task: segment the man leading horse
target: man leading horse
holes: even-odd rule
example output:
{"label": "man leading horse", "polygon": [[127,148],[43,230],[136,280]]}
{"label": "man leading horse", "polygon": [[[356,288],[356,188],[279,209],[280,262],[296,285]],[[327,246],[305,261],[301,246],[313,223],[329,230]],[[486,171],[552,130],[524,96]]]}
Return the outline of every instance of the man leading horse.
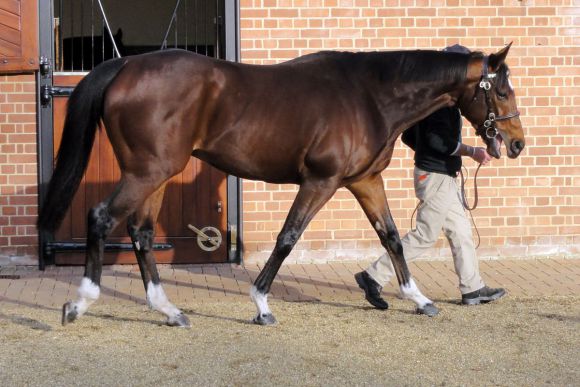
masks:
{"label": "man leading horse", "polygon": [[[481,165],[486,165],[492,158],[483,147],[473,147],[462,142],[461,135],[462,122],[460,109],[454,106],[440,109],[404,132],[401,140],[415,152],[414,186],[416,197],[420,201],[417,211],[416,227],[410,231],[401,239],[405,258],[407,262],[415,260],[435,244],[442,230],[449,243],[453,258],[455,271],[459,280],[459,289],[462,295],[462,304],[473,305],[494,301],[505,295],[505,290],[501,288],[491,288],[485,285],[480,275],[476,253],[471,233],[471,226],[465,212],[464,201],[457,183],[457,177],[462,167],[462,157],[469,157]],[[381,296],[382,287],[394,276],[394,270],[388,254],[384,254],[364,271],[356,274],[354,279],[364,291],[366,300],[377,309],[388,309],[388,303]],[[442,51],[469,54],[471,50],[459,45],[453,45]],[[434,316],[438,312],[436,308],[432,307],[427,309],[417,309],[418,313]]]}
{"label": "man leading horse", "polygon": [[499,157],[500,144],[505,143],[508,157],[517,158],[524,146],[524,137],[512,89],[508,87],[507,47],[487,57],[481,53],[462,54],[431,51],[349,52],[322,52],[308,55],[277,65],[260,66],[221,61],[180,50],[170,50],[112,60],[99,65],[80,82],[70,97],[55,170],[39,215],[38,227],[51,233],[59,226],[87,167],[97,128],[101,122],[106,130],[121,170],[121,178],[112,193],[88,212],[86,265],[77,300],[64,304],[62,321],[66,324],[82,316],[99,297],[105,240],[122,221],[126,220],[150,306],[165,315],[170,326],[190,326],[189,318],[169,300],[163,290],[152,249],[156,223],[167,181],[185,168],[190,157],[194,156],[229,174],[248,179],[299,185],[299,189],[270,257],[252,286],[251,297],[257,308],[254,323],[266,325],[277,322],[267,303],[267,296],[279,269],[312,219],[339,188],[345,187],[354,194],[392,260],[402,294],[423,310],[432,307],[432,302],[419,291],[406,264],[400,239],[388,205],[381,172],[389,165],[397,139],[404,130],[441,108],[457,105],[468,120],[482,129],[478,132],[486,144],[489,155]]}

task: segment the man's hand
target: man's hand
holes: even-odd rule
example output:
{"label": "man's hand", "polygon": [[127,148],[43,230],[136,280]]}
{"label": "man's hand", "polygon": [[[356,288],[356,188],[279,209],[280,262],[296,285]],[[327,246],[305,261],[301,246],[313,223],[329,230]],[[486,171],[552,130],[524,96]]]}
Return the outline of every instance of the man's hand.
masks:
{"label": "man's hand", "polygon": [[457,155],[466,156],[470,157],[477,162],[483,164],[481,165],[486,165],[491,160],[491,156],[487,152],[485,148],[481,147],[473,147],[467,144],[459,143],[458,148],[452,155]]}
{"label": "man's hand", "polygon": [[491,156],[487,153],[485,148],[481,147],[473,147],[473,152],[471,156],[471,158],[477,162],[483,164],[481,165],[485,165],[491,160]]}

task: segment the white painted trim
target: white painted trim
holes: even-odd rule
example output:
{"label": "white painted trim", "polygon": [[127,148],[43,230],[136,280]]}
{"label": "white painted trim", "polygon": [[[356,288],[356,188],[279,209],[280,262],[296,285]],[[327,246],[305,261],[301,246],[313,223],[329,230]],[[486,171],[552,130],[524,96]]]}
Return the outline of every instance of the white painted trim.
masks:
{"label": "white painted trim", "polygon": [[90,72],[86,71],[73,71],[67,72],[63,71],[61,72],[55,72],[54,71],[53,76],[85,76]]}

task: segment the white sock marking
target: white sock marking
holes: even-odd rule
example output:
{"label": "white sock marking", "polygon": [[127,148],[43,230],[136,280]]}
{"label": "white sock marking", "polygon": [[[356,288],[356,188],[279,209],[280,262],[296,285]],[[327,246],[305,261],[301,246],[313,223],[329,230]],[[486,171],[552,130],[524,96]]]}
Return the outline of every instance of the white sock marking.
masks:
{"label": "white sock marking", "polygon": [[181,314],[181,311],[170,302],[169,301],[161,285],[156,285],[149,281],[147,288],[147,300],[150,307],[151,308],[160,312],[171,318]]}
{"label": "white sock marking", "polygon": [[75,308],[79,317],[83,315],[94,302],[99,298],[100,294],[100,287],[94,283],[88,277],[84,277],[81,281],[80,287],[78,289],[78,295],[79,299],[73,303],[73,308]]}
{"label": "white sock marking", "polygon": [[400,288],[401,294],[403,298],[413,300],[419,308],[423,308],[426,304],[432,304],[433,302],[424,296],[417,287],[413,279],[411,278],[406,286],[401,284]]}
{"label": "white sock marking", "polygon": [[267,299],[268,295],[260,292],[255,286],[252,286],[250,292],[250,296],[251,298],[254,302],[257,308],[258,314],[260,315],[267,314],[271,314],[271,312],[268,305]]}

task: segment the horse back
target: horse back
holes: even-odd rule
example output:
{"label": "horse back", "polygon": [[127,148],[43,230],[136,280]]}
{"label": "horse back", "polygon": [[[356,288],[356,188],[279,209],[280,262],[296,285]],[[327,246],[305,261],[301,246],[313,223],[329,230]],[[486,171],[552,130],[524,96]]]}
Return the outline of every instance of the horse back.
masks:
{"label": "horse back", "polygon": [[[332,66],[327,58],[312,56],[277,65],[263,66],[249,65],[216,60],[184,51],[172,50],[135,57],[129,60],[108,92],[106,107],[106,126],[112,141],[119,143],[119,148],[133,150],[117,156],[128,163],[140,148],[153,157],[178,159],[170,168],[178,169],[186,163],[190,153],[228,173],[247,178],[282,183],[299,183],[308,174],[323,177],[357,174],[364,163],[368,164],[380,145],[371,127],[372,121],[364,96],[340,66]],[[139,136],[138,144],[133,138]]]}

